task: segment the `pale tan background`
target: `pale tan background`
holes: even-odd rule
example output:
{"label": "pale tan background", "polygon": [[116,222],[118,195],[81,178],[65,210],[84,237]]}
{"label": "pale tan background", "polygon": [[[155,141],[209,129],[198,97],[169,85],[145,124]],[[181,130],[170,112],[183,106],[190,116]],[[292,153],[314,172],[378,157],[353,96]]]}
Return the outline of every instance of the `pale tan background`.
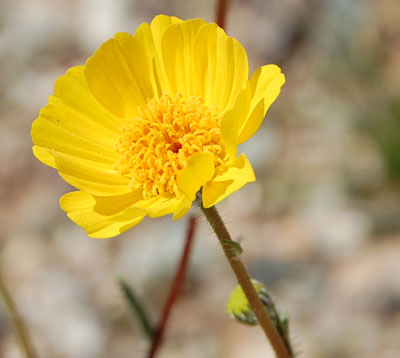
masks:
{"label": "pale tan background", "polygon": [[[400,134],[400,2],[396,0],[232,0],[226,30],[247,48],[251,69],[266,63],[278,63],[287,75],[287,83],[257,135],[242,147],[253,163],[258,180],[219,205],[232,233],[243,236],[244,257],[253,276],[267,283],[282,310],[290,313],[292,337],[300,357],[315,358],[395,358],[400,356],[400,236],[399,232]],[[120,237],[101,241],[87,238],[85,232],[71,223],[58,206],[58,197],[71,189],[54,171],[35,160],[31,153],[30,126],[52,91],[55,79],[73,65],[83,64],[99,45],[116,32],[125,31],[133,33],[138,25],[161,13],[187,18],[202,17],[209,21],[214,20],[214,1],[54,0],[0,0],[0,208],[1,272],[26,322],[41,358],[114,358],[145,357],[147,344],[135,320],[130,314],[114,280],[116,273],[123,275],[141,297],[155,320],[166,296],[183,240],[187,218],[173,224],[169,217],[145,221]],[[273,357],[260,329],[246,327],[230,320],[224,313],[225,302],[234,284],[234,279],[211,231],[202,223],[196,242],[185,292],[175,308],[164,348],[158,357],[217,358],[258,358]],[[21,358],[5,314],[0,310],[0,358]]]}

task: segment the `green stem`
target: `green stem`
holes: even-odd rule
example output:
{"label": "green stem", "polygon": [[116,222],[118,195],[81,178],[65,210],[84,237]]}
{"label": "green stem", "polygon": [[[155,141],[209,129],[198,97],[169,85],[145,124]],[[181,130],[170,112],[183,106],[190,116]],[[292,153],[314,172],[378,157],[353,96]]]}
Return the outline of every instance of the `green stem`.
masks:
{"label": "green stem", "polygon": [[35,358],[36,356],[32,347],[29,340],[25,327],[18,313],[14,302],[11,296],[8,292],[5,286],[1,277],[0,278],[0,296],[1,296],[9,319],[13,327],[15,333],[19,341],[21,348],[24,352],[26,358]]}
{"label": "green stem", "polygon": [[208,208],[204,208],[202,204],[202,200],[198,198],[197,202],[219,240],[230,265],[242,289],[246,296],[255,315],[267,338],[270,342],[276,354],[277,358],[291,358],[293,357],[287,348],[284,341],[277,330],[273,322],[269,316],[253,285],[246,269],[240,257],[232,248],[235,244],[230,235],[216,208],[214,207]]}

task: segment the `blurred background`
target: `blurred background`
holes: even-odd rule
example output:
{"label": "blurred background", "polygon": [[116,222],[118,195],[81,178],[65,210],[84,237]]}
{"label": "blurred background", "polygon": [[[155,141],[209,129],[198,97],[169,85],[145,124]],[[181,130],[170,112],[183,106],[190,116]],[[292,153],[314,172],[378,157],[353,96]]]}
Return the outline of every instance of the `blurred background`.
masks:
{"label": "blurred background", "polygon": [[[299,357],[320,358],[372,357],[395,358],[400,355],[400,2],[396,0],[232,0],[227,20],[227,32],[238,39],[248,51],[251,71],[266,63],[280,64],[288,81],[256,136],[241,147],[253,164],[258,180],[221,203],[219,208],[233,235],[243,237],[244,259],[253,277],[268,285],[281,311],[289,313],[292,340]],[[83,64],[102,42],[121,30],[133,33],[139,24],[161,13],[188,19],[198,17],[211,21],[215,20],[215,1],[163,0],[0,0],[0,266],[2,275],[25,321],[40,358],[114,358],[145,357],[148,344],[114,280],[117,273],[122,275],[142,299],[153,320],[157,320],[171,282],[184,240],[187,218],[173,223],[170,217],[144,221],[120,237],[108,240],[89,239],[84,231],[70,222],[59,207],[58,200],[62,194],[72,190],[55,171],[38,162],[31,153],[30,126],[52,92],[55,80],[71,66]],[[219,358],[274,357],[261,330],[240,325],[225,314],[225,303],[236,282],[217,241],[205,222],[201,221],[183,294],[175,307],[160,357]],[[0,358],[18,358],[22,356],[11,330],[5,311],[0,309]]]}

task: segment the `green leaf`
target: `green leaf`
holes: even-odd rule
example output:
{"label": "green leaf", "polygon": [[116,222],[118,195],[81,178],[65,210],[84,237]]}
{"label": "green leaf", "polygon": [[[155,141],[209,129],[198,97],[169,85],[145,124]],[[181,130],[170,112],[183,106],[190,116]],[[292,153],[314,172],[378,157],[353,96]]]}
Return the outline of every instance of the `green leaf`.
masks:
{"label": "green leaf", "polygon": [[235,257],[239,259],[240,256],[243,252],[243,250],[240,244],[240,237],[238,241],[236,241],[228,239],[223,239],[223,245],[227,247],[231,251],[234,256]]}
{"label": "green leaf", "polygon": [[143,331],[150,340],[152,340],[154,333],[154,329],[150,322],[149,318],[144,309],[144,308],[139,299],[134,293],[132,289],[121,277],[117,277],[116,279],[133,313],[136,315],[143,330]]}

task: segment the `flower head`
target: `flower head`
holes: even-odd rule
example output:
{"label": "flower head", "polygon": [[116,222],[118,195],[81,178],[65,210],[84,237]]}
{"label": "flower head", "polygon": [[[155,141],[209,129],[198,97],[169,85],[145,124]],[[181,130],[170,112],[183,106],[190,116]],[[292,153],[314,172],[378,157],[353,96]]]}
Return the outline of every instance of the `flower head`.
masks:
{"label": "flower head", "polygon": [[45,164],[55,168],[66,181],[79,190],[65,195],[60,200],[61,207],[73,221],[84,228],[91,237],[105,238],[115,236],[137,224],[146,216],[156,217],[172,213],[175,220],[186,214],[201,188],[204,207],[213,206],[255,178],[251,165],[244,154],[237,156],[237,146],[251,137],[261,125],[266,112],[279,93],[285,77],[276,65],[267,65],[260,68],[248,80],[248,63],[246,53],[242,46],[216,25],[199,19],[184,21],[177,18],[159,15],[150,24],[144,23],[138,28],[134,36],[120,32],[100,47],[84,66],[75,66],[56,81],[54,93],[33,124],[32,133],[34,155]]}

